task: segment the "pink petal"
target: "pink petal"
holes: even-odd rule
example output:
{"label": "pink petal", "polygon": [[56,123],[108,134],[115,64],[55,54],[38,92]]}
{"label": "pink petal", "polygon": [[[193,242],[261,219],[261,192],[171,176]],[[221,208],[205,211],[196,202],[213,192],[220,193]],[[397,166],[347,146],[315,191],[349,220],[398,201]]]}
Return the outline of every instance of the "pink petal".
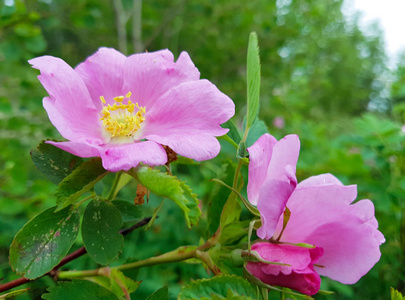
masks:
{"label": "pink petal", "polygon": [[181,155],[198,160],[203,160],[212,158],[218,154],[219,148],[219,144],[213,136],[219,136],[224,134],[229,130],[221,128],[220,124],[226,122],[234,113],[234,104],[231,99],[219,91],[213,84],[206,80],[201,80],[183,83],[172,89],[159,99],[159,105],[154,106],[150,111],[146,110],[146,120],[143,129],[143,137],[149,140],[153,140],[159,143],[170,146],[173,150]]}
{"label": "pink petal", "polygon": [[104,140],[102,134],[101,125],[99,121],[99,112],[95,107],[84,83],[74,70],[61,59],[49,56],[42,56],[29,61],[34,67],[42,72],[38,77],[40,81],[51,97],[44,97],[44,106],[47,111],[51,121],[62,135],[69,140],[76,141],[91,140],[101,144]]}
{"label": "pink petal", "polygon": [[248,149],[250,159],[248,189],[248,199],[254,205],[257,201],[257,206],[260,212],[262,221],[262,226],[257,232],[258,236],[263,239],[269,239],[273,236],[288,199],[296,186],[297,181],[295,175],[296,164],[298,159],[300,143],[297,135],[289,135],[277,142],[270,134],[265,134],[253,145]]}
{"label": "pink petal", "polygon": [[263,242],[259,242],[252,246],[252,250],[256,251],[262,258],[268,261],[288,264],[291,266],[286,266],[270,264],[266,264],[261,262],[248,262],[246,266],[247,271],[263,282],[270,285],[274,285],[291,288],[308,295],[313,295],[320,289],[320,277],[313,268],[313,264],[317,263],[323,252],[321,248],[315,248],[311,249],[283,244],[275,244]]}
{"label": "pink petal", "polygon": [[77,66],[75,70],[83,80],[86,85],[92,99],[96,108],[101,111],[102,107],[102,103],[100,100],[100,96],[104,96],[107,103],[113,105],[114,101],[113,98],[119,96],[125,96],[129,91],[123,89],[124,76],[123,75],[124,65],[126,62],[126,56],[114,49],[102,47],[96,53],[89,57],[82,63]]}
{"label": "pink petal", "polygon": [[98,147],[93,147],[84,143],[72,142],[66,141],[68,142],[62,142],[46,141],[46,143],[51,144],[65,151],[77,156],[86,158],[89,157],[96,157],[101,156],[99,152]]}
{"label": "pink petal", "polygon": [[270,239],[274,234],[281,215],[282,215],[286,205],[287,201],[294,189],[294,187],[290,184],[284,181],[278,180],[271,180],[262,187],[260,191],[260,195],[257,207],[260,213],[262,226],[257,230],[257,235],[262,239]]}
{"label": "pink petal", "polygon": [[248,181],[247,189],[248,199],[252,205],[257,205],[259,197],[259,191],[262,185],[266,179],[267,172],[273,152],[273,148],[277,141],[274,137],[269,134],[264,134],[250,147],[246,149],[249,153],[249,158]]}
{"label": "pink petal", "polygon": [[104,168],[110,171],[115,172],[123,170],[127,171],[133,167],[135,167],[141,162],[152,166],[157,165],[164,165],[167,161],[167,155],[162,146],[150,141],[144,141],[146,142],[133,143],[121,145],[108,145],[99,151],[100,152]]}
{"label": "pink petal", "polygon": [[132,98],[134,102],[138,102],[140,106],[146,106],[147,112],[151,110],[160,97],[172,88],[184,82],[193,81],[197,81],[200,75],[199,71],[194,65],[186,51],[181,53],[176,63],[174,63],[174,58],[172,53],[168,49],[155,52],[135,54],[128,57],[125,66],[123,75],[124,79],[124,86],[123,90],[132,92]]}
{"label": "pink petal", "polygon": [[147,136],[148,139],[157,142],[157,143],[169,146],[172,149],[179,155],[194,159],[198,161],[207,160],[213,158],[217,156],[220,150],[220,145],[217,139],[214,137],[201,133],[194,135],[190,135],[186,133],[182,133],[176,134],[172,133],[171,135],[165,137],[156,135],[151,135]]}
{"label": "pink petal", "polygon": [[[291,217],[282,236],[281,241],[292,243],[299,243],[303,242],[315,245],[324,249],[324,254],[318,263],[325,268],[316,268],[319,273],[346,284],[351,284],[356,282],[371,269],[380,257],[379,245],[385,240],[377,228],[378,224],[374,216],[374,205],[368,200],[363,200],[351,205],[356,186],[344,186],[340,184],[329,184],[317,186],[303,186],[299,184],[290,198],[287,205],[291,212]],[[282,229],[281,217],[278,226],[278,231]]]}
{"label": "pink petal", "polygon": [[[299,139],[297,135],[288,135],[283,138],[274,146],[272,158],[269,165],[266,181],[274,179],[282,179],[290,183],[295,186],[297,182],[295,175],[295,169],[297,162],[299,154],[300,147],[300,143]],[[290,172],[292,168],[293,172]],[[288,172],[286,172],[286,167],[287,169]]]}

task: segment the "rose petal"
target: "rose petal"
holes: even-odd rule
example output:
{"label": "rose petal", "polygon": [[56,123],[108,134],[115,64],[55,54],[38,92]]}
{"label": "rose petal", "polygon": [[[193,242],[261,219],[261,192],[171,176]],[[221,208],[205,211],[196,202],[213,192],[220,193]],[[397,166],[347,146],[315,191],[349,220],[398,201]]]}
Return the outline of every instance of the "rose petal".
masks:
{"label": "rose petal", "polygon": [[321,257],[323,252],[321,248],[313,248],[313,249],[294,246],[290,245],[260,242],[252,245],[252,250],[256,251],[262,258],[268,261],[289,264],[288,266],[269,264],[258,262],[248,262],[246,266],[248,272],[263,282],[270,285],[276,285],[291,288],[308,295],[313,295],[320,289],[320,277],[313,268],[313,264]]}
{"label": "rose petal", "polygon": [[51,97],[44,97],[44,106],[47,111],[51,121],[61,134],[61,135],[70,140],[80,142],[84,140],[92,140],[97,143],[103,143],[104,139],[102,134],[101,125],[99,121],[99,113],[91,100],[90,96],[84,83],[74,70],[61,59],[49,56],[42,56],[29,61],[34,67],[42,72],[38,77],[40,81]]}
{"label": "rose petal", "polygon": [[218,154],[219,148],[219,144],[213,136],[219,136],[225,134],[228,130],[219,126],[234,115],[234,105],[231,99],[219,91],[213,84],[206,80],[196,81],[183,83],[172,89],[159,99],[159,105],[146,112],[146,120],[143,129],[143,137],[149,140],[153,140],[162,144],[170,146],[173,150],[181,155],[198,160],[203,160],[212,158]]}
{"label": "rose petal", "polygon": [[257,206],[261,214],[262,226],[257,232],[258,236],[263,239],[270,239],[273,235],[276,229],[280,216],[283,212],[288,199],[296,186],[296,181],[295,170],[298,157],[300,144],[298,136],[294,135],[289,135],[277,142],[272,136],[265,134],[253,145],[248,149],[250,161],[249,170],[248,193],[249,201],[254,205],[257,201]]}
{"label": "rose petal", "polygon": [[114,49],[102,47],[94,54],[78,65],[75,70],[83,80],[98,111],[101,111],[102,107],[102,103],[100,100],[100,96],[104,96],[107,103],[113,106],[114,102],[113,98],[119,96],[125,96],[129,91],[123,90],[123,85],[124,79],[123,75],[124,65],[126,62],[126,56]]}
{"label": "rose petal", "polygon": [[257,207],[260,213],[261,217],[262,225],[257,231],[257,235],[262,239],[270,239],[274,234],[281,215],[282,215],[285,208],[286,203],[290,196],[293,191],[293,187],[288,183],[284,181],[278,180],[272,180],[264,185],[260,190],[260,194],[258,203]]}
{"label": "rose petal", "polygon": [[100,156],[99,150],[98,147],[93,147],[84,143],[72,142],[68,141],[66,142],[62,142],[46,141],[46,143],[51,144],[65,151],[77,156],[86,158],[89,157],[96,157]]}
{"label": "rose petal", "polygon": [[211,159],[218,155],[220,148],[220,144],[216,138],[205,134],[191,135],[184,133],[178,134],[172,134],[169,136],[165,137],[153,135],[149,135],[148,139],[167,146],[174,150],[177,154],[200,161],[205,160]]}
{"label": "rose petal", "polygon": [[148,113],[157,102],[161,96],[169,90],[183,82],[192,81],[197,81],[200,75],[199,71],[194,65],[186,51],[181,53],[176,63],[174,63],[174,58],[172,53],[168,49],[155,52],[135,54],[128,57],[125,63],[124,74],[124,90],[132,91],[132,98],[134,102],[138,102],[140,106],[145,106]]}
{"label": "rose petal", "polygon": [[277,141],[274,137],[269,134],[264,134],[250,147],[246,149],[249,153],[249,158],[248,181],[247,189],[248,199],[252,205],[257,205],[259,197],[259,191],[262,185],[266,179],[267,172],[273,152],[273,148]]}
{"label": "rose petal", "polygon": [[164,165],[167,161],[167,155],[162,146],[150,141],[120,145],[108,145],[99,151],[100,152],[104,168],[110,171],[115,172],[123,170],[127,171],[133,167],[135,167],[141,162],[152,166],[157,165]]}

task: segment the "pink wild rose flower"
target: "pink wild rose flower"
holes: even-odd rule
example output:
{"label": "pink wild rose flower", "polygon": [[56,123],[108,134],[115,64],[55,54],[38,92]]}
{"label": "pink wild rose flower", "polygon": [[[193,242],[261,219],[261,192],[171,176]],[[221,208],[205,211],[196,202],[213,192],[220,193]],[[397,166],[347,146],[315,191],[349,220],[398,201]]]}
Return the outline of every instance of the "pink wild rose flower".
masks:
{"label": "pink wild rose flower", "polygon": [[[273,261],[270,249],[274,248],[273,242],[294,244],[307,243],[323,250],[316,262],[307,258],[308,268],[312,268],[320,275],[326,276],[345,284],[354,284],[374,266],[379,260],[381,255],[379,247],[385,240],[383,235],[378,229],[378,223],[374,215],[374,204],[369,200],[361,200],[351,204],[357,198],[357,189],[355,185],[345,186],[331,174],[324,174],[311,177],[301,182],[294,188],[295,171],[293,175],[287,161],[296,162],[296,146],[285,147],[283,152],[278,160],[279,169],[274,172],[268,167],[265,173],[264,168],[271,165],[272,157],[278,152],[277,145],[269,135],[264,135],[255,144],[248,149],[250,155],[249,176],[249,183],[257,190],[248,192],[248,197],[253,197],[250,202],[257,205],[260,212],[263,224],[257,233],[260,238],[270,240],[259,244],[258,249],[259,255],[264,255],[268,261]],[[302,270],[302,265],[296,264],[295,257],[297,253],[290,249],[284,253],[287,265],[291,263],[292,273],[295,277],[294,282],[300,282],[295,276],[308,276],[295,270]],[[292,287],[283,283],[281,279],[274,280],[274,275],[264,278],[263,273],[255,271],[254,276],[269,284]],[[286,207],[290,210],[291,215],[283,232],[284,211]],[[290,177],[290,184],[274,184],[274,180],[281,180]],[[291,287],[302,292],[304,288]],[[264,243],[270,244],[265,247],[260,245]],[[254,269],[260,269],[260,265]],[[270,264],[270,268],[276,267]],[[287,274],[280,272],[283,276]],[[277,254],[276,259],[281,255]],[[302,282],[309,282],[302,279]]]}
{"label": "pink wild rose flower", "polygon": [[39,57],[28,61],[41,72],[38,78],[50,96],[43,99],[43,104],[52,123],[67,141],[63,142],[47,142],[80,157],[101,157],[104,168],[111,171],[128,170],[141,162],[151,165],[164,165],[167,161],[167,155],[162,145],[168,146],[180,155],[197,160],[206,160],[214,157],[220,152],[220,145],[215,137],[223,135],[229,130],[219,127],[234,115],[234,104],[231,99],[221,92],[209,80],[201,80],[199,72],[186,52],[182,52],[175,63],[172,53],[168,50],[146,53],[135,54],[128,57],[111,48],[100,48],[97,52],[73,69],[61,59],[49,56]]}

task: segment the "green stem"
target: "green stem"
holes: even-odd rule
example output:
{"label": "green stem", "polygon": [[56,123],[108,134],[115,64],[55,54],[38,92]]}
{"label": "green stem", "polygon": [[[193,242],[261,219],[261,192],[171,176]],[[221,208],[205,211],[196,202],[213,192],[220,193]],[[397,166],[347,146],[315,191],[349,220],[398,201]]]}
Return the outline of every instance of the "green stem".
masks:
{"label": "green stem", "polygon": [[122,174],[122,172],[117,172],[112,186],[110,191],[107,197],[107,200],[111,201],[115,198],[116,194],[116,190]]}
{"label": "green stem", "polygon": [[86,202],[86,201],[96,197],[96,195],[92,195],[90,196],[85,198],[81,200],[74,205],[75,207],[79,207],[82,203]]}
{"label": "green stem", "polygon": [[244,198],[242,194],[240,194],[238,190],[233,187],[231,187],[224,182],[219,179],[215,178],[211,180],[218,183],[228,188],[236,194],[241,200],[245,206],[252,214],[256,216],[260,216],[260,213],[257,209],[257,208],[250,204],[247,199]]}
{"label": "green stem", "polygon": [[238,149],[238,144],[234,141],[226,134],[225,135],[218,137],[218,139],[222,139],[228,142],[236,149]]}
{"label": "green stem", "polygon": [[214,275],[220,275],[221,273],[220,269],[216,266],[209,254],[206,252],[201,251],[197,250],[196,253],[196,258],[205,263],[206,266],[212,271]]}
{"label": "green stem", "polygon": [[238,186],[239,176],[240,171],[243,164],[243,162],[244,161],[240,160],[238,162],[237,169],[236,167],[233,183],[232,188],[236,190]]}
{"label": "green stem", "polygon": [[93,270],[75,271],[63,271],[58,274],[58,279],[77,278],[95,276],[107,276],[112,269],[120,270],[124,270],[140,268],[142,267],[181,261],[186,260],[192,258],[196,258],[201,260],[201,257],[206,260],[206,256],[201,256],[201,252],[210,248],[214,246],[218,242],[219,236],[218,230],[213,236],[202,245],[198,247],[196,246],[186,246],[180,247],[170,252],[168,252],[159,256],[149,258],[131,263],[115,267],[109,267],[101,268]]}

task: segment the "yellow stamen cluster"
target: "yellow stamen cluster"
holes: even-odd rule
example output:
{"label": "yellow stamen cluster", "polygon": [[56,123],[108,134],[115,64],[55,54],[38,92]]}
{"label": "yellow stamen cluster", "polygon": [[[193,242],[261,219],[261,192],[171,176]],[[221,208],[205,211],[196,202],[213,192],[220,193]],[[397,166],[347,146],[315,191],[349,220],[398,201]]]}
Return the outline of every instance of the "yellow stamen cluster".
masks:
{"label": "yellow stamen cluster", "polygon": [[[101,120],[106,131],[110,133],[111,137],[122,136],[131,136],[137,131],[141,128],[141,124],[145,121],[145,107],[139,107],[138,103],[134,103],[129,99],[131,96],[131,92],[128,92],[125,97],[123,96],[119,96],[114,98],[115,103],[112,106],[109,104],[105,107],[106,102],[105,98],[101,95],[100,99],[103,104],[103,108],[101,111]],[[123,104],[124,98],[128,98],[127,104]],[[137,108],[137,112],[135,112],[135,108]]]}

